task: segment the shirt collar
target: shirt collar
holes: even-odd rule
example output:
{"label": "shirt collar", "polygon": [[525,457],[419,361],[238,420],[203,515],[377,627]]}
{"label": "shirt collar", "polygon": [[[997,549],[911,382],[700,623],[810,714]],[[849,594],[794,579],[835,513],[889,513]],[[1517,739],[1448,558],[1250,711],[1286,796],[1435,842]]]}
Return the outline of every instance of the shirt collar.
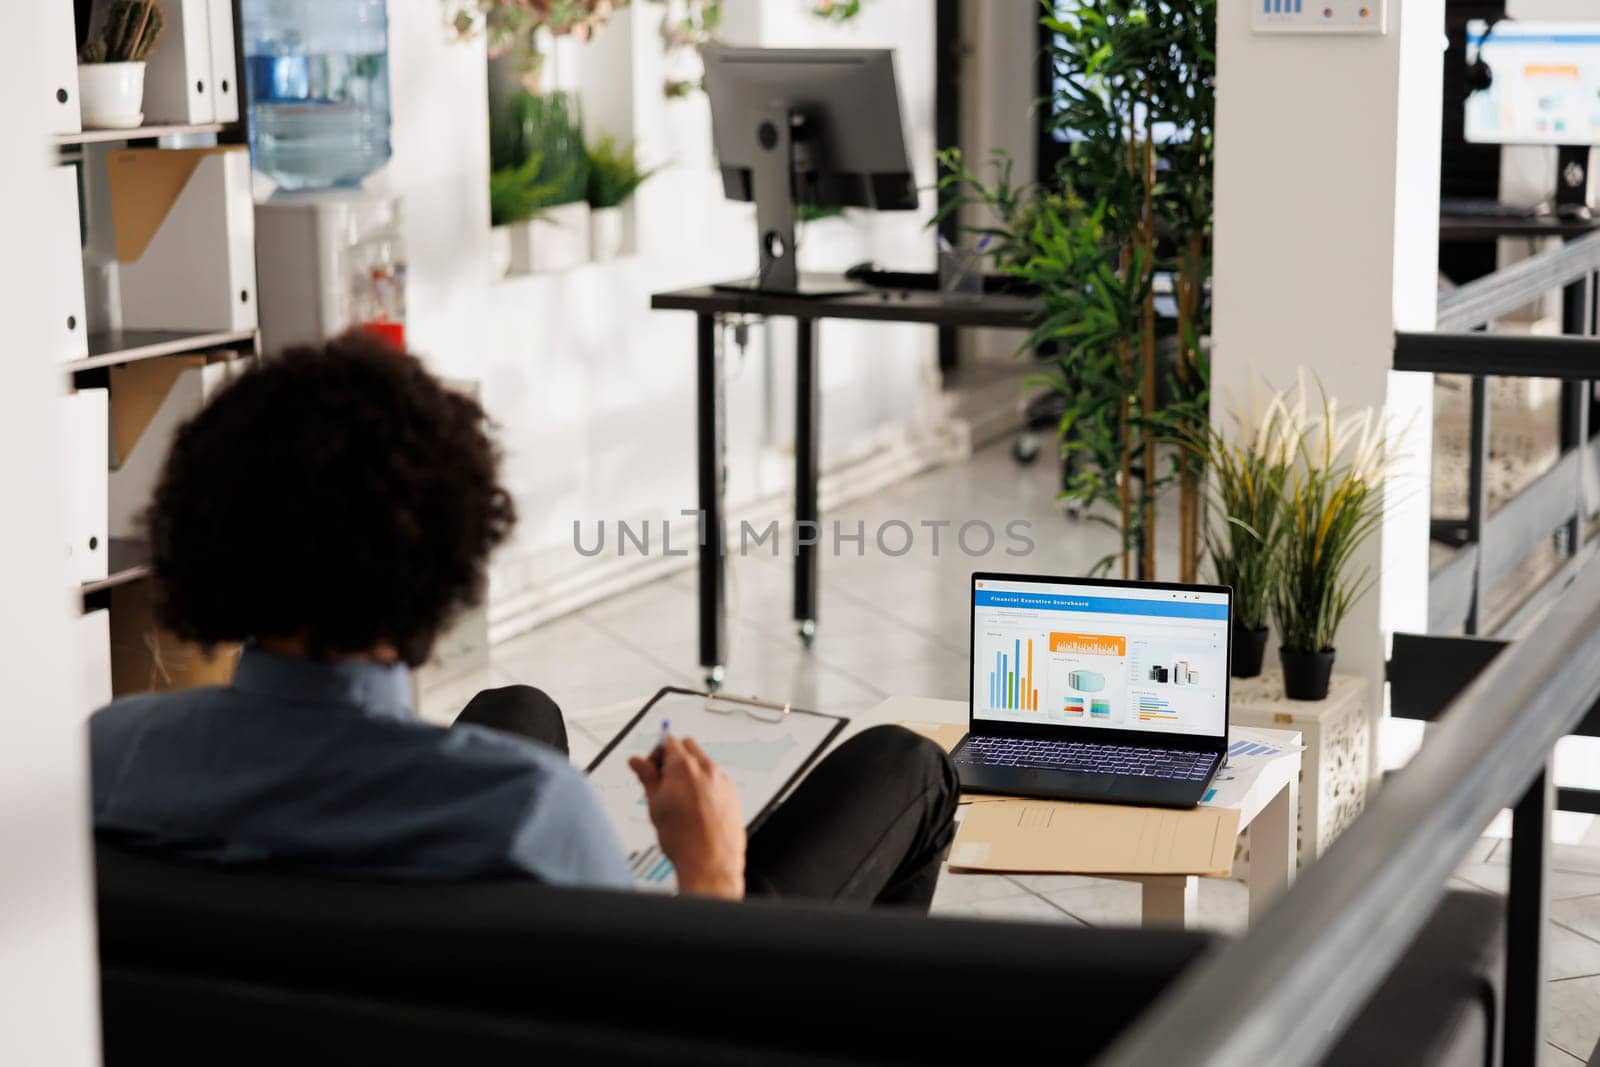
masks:
{"label": "shirt collar", "polygon": [[413,718],[411,677],[406,665],[354,660],[324,661],[279,656],[248,645],[241,654],[232,683],[233,689],[270,699],[305,704],[350,706],[370,714],[399,718]]}

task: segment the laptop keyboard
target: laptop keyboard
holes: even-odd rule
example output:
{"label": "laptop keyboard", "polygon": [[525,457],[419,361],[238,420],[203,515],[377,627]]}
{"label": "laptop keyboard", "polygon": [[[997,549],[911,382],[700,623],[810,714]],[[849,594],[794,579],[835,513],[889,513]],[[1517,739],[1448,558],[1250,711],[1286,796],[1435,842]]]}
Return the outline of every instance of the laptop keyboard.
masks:
{"label": "laptop keyboard", "polygon": [[995,736],[970,736],[953,756],[954,762],[961,764],[1046,769],[1086,773],[1124,775],[1182,781],[1203,781],[1218,756],[1212,753],[1119,745]]}

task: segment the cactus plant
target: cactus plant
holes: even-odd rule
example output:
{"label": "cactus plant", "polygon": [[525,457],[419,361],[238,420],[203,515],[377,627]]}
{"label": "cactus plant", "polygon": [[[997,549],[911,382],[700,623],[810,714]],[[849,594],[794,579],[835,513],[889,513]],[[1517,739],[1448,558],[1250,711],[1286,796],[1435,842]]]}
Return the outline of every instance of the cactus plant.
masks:
{"label": "cactus plant", "polygon": [[162,10],[154,0],[116,0],[108,7],[99,35],[84,46],[80,53],[80,61],[84,63],[144,62],[156,45],[165,27]]}

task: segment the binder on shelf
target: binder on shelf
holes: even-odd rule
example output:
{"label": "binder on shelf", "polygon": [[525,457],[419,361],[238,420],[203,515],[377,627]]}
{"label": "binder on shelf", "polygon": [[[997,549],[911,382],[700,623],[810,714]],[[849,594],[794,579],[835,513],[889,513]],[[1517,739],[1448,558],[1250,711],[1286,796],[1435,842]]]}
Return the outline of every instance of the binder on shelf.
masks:
{"label": "binder on shelf", "polygon": [[78,584],[105,579],[108,574],[108,502],[106,457],[108,448],[108,398],[106,389],[84,389],[61,398],[64,409],[60,422],[64,468],[62,484],[66,489],[66,552],[71,580]]}
{"label": "binder on shelf", "polygon": [[46,250],[39,266],[46,284],[41,291],[52,294],[51,324],[59,343],[58,354],[63,362],[88,357],[88,331],[85,319],[85,298],[80,218],[78,172],[75,165],[52,167],[46,201],[42,206],[46,234]]}
{"label": "binder on shelf", "polygon": [[193,149],[124,149],[108,154],[106,161],[116,253],[123,329],[245,331],[257,327],[253,205],[248,150],[242,145]]}
{"label": "binder on shelf", "polygon": [[53,134],[74,134],[82,130],[77,70],[76,31],[73,4],[57,3],[40,5],[43,39],[39,42],[43,80],[38,87],[38,103],[46,118],[46,130]]}
{"label": "binder on shelf", "polygon": [[208,0],[207,20],[210,50],[210,83],[214,121],[223,123],[236,122],[240,118],[238,77],[236,67],[235,36],[233,18],[233,0]]}
{"label": "binder on shelf", "polygon": [[200,410],[242,364],[231,359],[209,363],[206,356],[175,356],[140,361],[110,368],[111,469],[106,477],[108,505],[108,529],[114,538],[142,539],[144,535],[138,519],[148,504],[178,425]]}
{"label": "binder on shelf", "polygon": [[73,621],[73,644],[76,654],[75,674],[78,684],[75,710],[86,716],[109,703],[113,695],[110,626],[110,613],[105,609],[99,609],[82,615]]}
{"label": "binder on shelf", "polygon": [[144,112],[146,124],[202,124],[217,121],[212,88],[212,47],[209,23],[210,0],[165,0],[162,4],[166,27],[161,39],[146,62]]}

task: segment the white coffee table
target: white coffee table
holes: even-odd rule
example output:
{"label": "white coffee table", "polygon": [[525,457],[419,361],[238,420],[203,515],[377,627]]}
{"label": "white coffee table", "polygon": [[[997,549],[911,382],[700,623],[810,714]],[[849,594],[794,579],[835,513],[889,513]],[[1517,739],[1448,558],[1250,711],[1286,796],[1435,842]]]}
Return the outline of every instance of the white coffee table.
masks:
{"label": "white coffee table", "polygon": [[[1300,759],[1298,753],[1273,761],[1239,805],[1239,834],[1249,833],[1250,857],[1246,879],[1249,917],[1253,922],[1292,881],[1296,866],[1296,821]],[[1199,879],[1205,872],[1184,875],[1126,876],[1096,874],[1092,876],[1138,883],[1142,888],[1142,920],[1144,924],[1188,925],[1195,915]],[[917,697],[893,697],[854,717],[835,742],[835,746],[857,733],[876,725],[914,723],[966,725],[968,718],[967,702]],[[1273,741],[1288,746],[1299,746],[1300,733],[1287,730],[1263,730]]]}

